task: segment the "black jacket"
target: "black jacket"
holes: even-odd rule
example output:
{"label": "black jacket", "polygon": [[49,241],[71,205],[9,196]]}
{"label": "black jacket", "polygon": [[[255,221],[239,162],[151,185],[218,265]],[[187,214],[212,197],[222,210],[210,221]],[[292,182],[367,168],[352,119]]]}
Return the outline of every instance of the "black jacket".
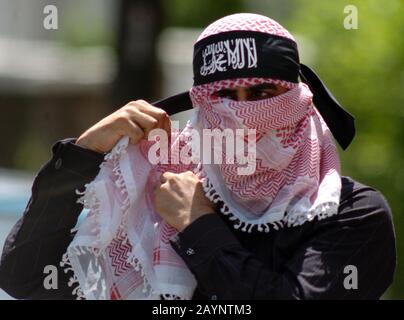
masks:
{"label": "black jacket", "polygon": [[[225,216],[218,214],[211,214],[200,217],[183,231],[172,245],[196,277],[198,286],[193,299],[379,299],[392,282],[396,264],[395,237],[390,208],[381,193],[372,188],[359,183],[347,177],[343,177],[339,214],[326,219],[267,233],[246,233],[235,230]],[[71,288],[66,285],[71,274],[65,274],[59,266],[62,256],[74,235],[69,232],[75,225],[83,207],[76,203],[76,189],[83,190],[84,184],[89,182],[97,175],[103,155],[82,148],[74,144],[74,140],[68,139],[55,143],[51,160],[42,167],[35,179],[32,189],[32,196],[22,217],[11,231],[4,246],[0,267],[0,287],[15,298],[32,299],[72,299]],[[59,269],[58,289],[46,290],[43,285],[45,265],[56,265]],[[349,266],[355,266],[358,275],[357,290],[345,285],[354,274]]]}

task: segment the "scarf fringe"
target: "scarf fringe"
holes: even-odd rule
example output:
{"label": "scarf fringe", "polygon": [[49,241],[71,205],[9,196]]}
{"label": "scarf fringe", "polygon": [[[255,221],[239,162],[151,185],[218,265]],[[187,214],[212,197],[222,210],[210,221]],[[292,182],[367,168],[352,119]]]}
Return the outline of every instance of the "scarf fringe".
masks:
{"label": "scarf fringe", "polygon": [[85,296],[81,288],[78,280],[76,274],[75,276],[74,271],[68,256],[67,252],[63,254],[62,260],[60,263],[60,265],[63,269],[66,274],[70,271],[73,272],[73,276],[69,278],[68,285],[68,287],[73,287],[73,285],[77,285],[73,288],[72,292],[72,296],[76,296],[76,300],[85,300]]}
{"label": "scarf fringe", "polygon": [[164,300],[185,300],[180,297],[174,294],[161,294],[161,296],[163,299]]}
{"label": "scarf fringe", "polygon": [[[75,193],[80,196],[76,202],[82,204],[84,208],[89,210],[88,217],[92,217],[94,220],[94,227],[90,230],[96,235],[96,241],[94,242],[94,246],[81,246],[68,248],[76,255],[79,256],[83,254],[92,254],[98,258],[102,253],[96,246],[101,242],[100,235],[101,226],[100,225],[101,202],[97,195],[95,181],[92,182],[84,185],[84,191],[75,190]],[[119,167],[119,158],[126,150],[126,144],[119,144],[109,153],[104,157],[104,161],[100,165],[101,170],[107,161],[111,162],[113,166],[112,170],[116,178],[115,184],[124,198],[121,208],[123,213],[123,217],[126,217],[127,213],[126,212],[129,207],[129,199],[122,173]],[[75,295],[77,300],[86,299],[76,275],[75,274],[69,279],[68,286],[71,287],[75,286],[72,291],[72,295]],[[66,274],[68,271],[75,272],[69,259],[68,251],[63,256],[60,265]],[[78,227],[71,229],[72,233],[77,231]],[[120,228],[123,229],[123,224],[120,224]],[[127,241],[127,237],[125,237],[124,241]]]}
{"label": "scarf fringe", "polygon": [[273,230],[277,231],[285,227],[293,227],[302,225],[306,222],[311,221],[315,218],[322,220],[337,214],[339,205],[337,203],[331,202],[322,203],[308,213],[299,213],[295,214],[287,212],[282,220],[264,223],[255,223],[240,219],[241,218],[233,214],[227,204],[223,201],[210,182],[205,173],[201,181],[206,197],[210,200],[215,203],[221,202],[221,206],[220,211],[223,215],[227,216],[230,221],[233,221],[233,225],[234,229],[250,233],[252,232],[255,227],[258,232],[263,232],[267,233]]}
{"label": "scarf fringe", "polygon": [[[95,187],[93,183],[89,183],[84,186],[85,187],[84,191],[75,190],[75,194],[82,196],[77,199],[77,203],[82,204],[84,209],[89,209],[88,216],[91,216],[94,220],[94,226],[91,230],[96,236],[95,246],[100,242],[99,236],[100,230],[100,223],[99,219],[100,207],[100,200],[96,196]],[[76,300],[85,300],[86,298],[83,292],[77,277],[74,273],[74,270],[69,259],[68,252],[65,252],[59,265],[64,268],[63,269],[65,273],[69,272],[69,271],[73,272],[73,276],[69,278],[68,285],[69,287],[73,287],[72,291],[72,295],[76,296]],[[80,246],[69,248],[74,254],[78,256],[82,254],[91,253],[97,257],[100,255],[100,251],[96,247],[89,247]],[[71,233],[76,232],[78,229],[77,225],[76,227],[70,230]]]}

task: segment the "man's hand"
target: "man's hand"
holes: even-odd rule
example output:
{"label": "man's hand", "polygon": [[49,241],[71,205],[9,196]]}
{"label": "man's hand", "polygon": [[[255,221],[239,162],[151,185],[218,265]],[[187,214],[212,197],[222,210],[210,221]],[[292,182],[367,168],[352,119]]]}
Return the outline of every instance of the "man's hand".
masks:
{"label": "man's hand", "polygon": [[130,137],[130,143],[136,144],[142,139],[147,138],[149,133],[152,129],[159,128],[165,130],[170,137],[171,131],[171,123],[169,117],[165,111],[159,108],[153,106],[142,100],[138,100],[130,103],[113,113],[103,119],[87,130],[77,139],[76,144],[85,148],[102,153],[108,152],[113,148],[120,138],[126,135]]}
{"label": "man's hand", "polygon": [[206,197],[201,183],[196,175],[190,171],[187,172],[176,174],[169,172],[162,173],[160,180],[162,184],[155,188],[155,207],[157,212],[166,222],[179,231],[183,230],[190,224],[199,217],[203,215],[215,212],[215,205]]}

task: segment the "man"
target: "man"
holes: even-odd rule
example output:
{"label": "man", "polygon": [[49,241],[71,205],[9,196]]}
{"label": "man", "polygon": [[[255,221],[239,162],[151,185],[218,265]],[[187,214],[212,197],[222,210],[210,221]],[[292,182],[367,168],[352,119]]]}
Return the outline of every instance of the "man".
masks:
{"label": "man", "polygon": [[[198,110],[198,120],[192,124],[198,129],[255,129],[257,134],[254,141],[257,150],[255,171],[249,175],[238,175],[239,164],[230,163],[214,165],[201,163],[206,180],[187,170],[163,171],[158,182],[154,183],[154,208],[166,224],[178,232],[177,236],[170,239],[170,245],[182,260],[196,281],[196,288],[192,287],[192,279],[188,279],[193,299],[379,299],[392,282],[396,263],[394,231],[389,206],[379,191],[339,175],[339,160],[330,132],[345,149],[352,139],[354,130],[351,116],[344,111],[313,72],[299,62],[296,44],[290,33],[273,20],[259,15],[237,14],[218,20],[205,29],[195,44],[194,65],[194,86],[189,93],[156,104],[162,106],[173,105],[176,99],[187,97]],[[115,225],[116,229],[109,238],[105,235],[114,224],[109,222],[102,238],[102,222],[94,230],[84,225],[76,236],[69,232],[75,225],[82,206],[76,203],[76,192],[96,177],[109,178],[115,171],[106,165],[98,169],[105,156],[126,135],[132,145],[142,145],[153,129],[160,128],[171,134],[170,122],[166,112],[142,100],[128,104],[91,127],[77,139],[67,139],[54,144],[52,159],[41,169],[34,182],[31,199],[23,216],[10,233],[5,244],[0,269],[0,286],[15,298],[46,299],[72,299],[69,277],[60,270],[57,290],[47,290],[43,285],[45,265],[58,265],[63,255],[82,235],[106,242],[105,247],[82,243],[71,251],[70,259],[77,258],[71,268],[77,276],[81,255],[93,259],[103,250],[108,250],[112,265],[120,249],[130,242],[129,252],[136,245],[127,227],[129,219]],[[116,292],[115,283],[111,285],[105,298],[123,298],[128,298],[138,287],[133,285],[135,277],[118,283],[122,286]],[[113,201],[131,195],[127,188],[122,193],[108,192],[105,203],[114,208]],[[139,267],[140,256],[135,256],[133,265],[122,264],[117,276],[126,276],[133,266]],[[94,212],[87,221],[116,211],[100,209],[93,203]],[[110,184],[109,189],[125,187],[125,174],[120,172],[121,179]],[[123,216],[130,205],[123,200],[116,212]],[[132,161],[126,163],[135,169],[141,167],[141,162]],[[125,240],[116,238],[121,229],[126,229]],[[81,286],[91,278],[86,268]],[[85,202],[91,200],[90,191]]]}

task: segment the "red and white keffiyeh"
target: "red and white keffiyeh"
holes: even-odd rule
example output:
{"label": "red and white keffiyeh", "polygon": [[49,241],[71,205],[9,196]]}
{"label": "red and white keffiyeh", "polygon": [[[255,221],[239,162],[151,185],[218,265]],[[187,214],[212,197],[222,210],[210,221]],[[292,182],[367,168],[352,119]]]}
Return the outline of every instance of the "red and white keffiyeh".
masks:
{"label": "red and white keffiyeh", "polygon": [[[161,173],[168,170],[177,173],[192,169],[201,177],[207,197],[213,201],[222,203],[221,212],[234,221],[234,228],[249,232],[265,232],[287,226],[296,226],[316,218],[321,219],[337,213],[341,186],[338,154],[329,129],[313,105],[311,92],[305,84],[262,78],[246,78],[242,79],[225,80],[193,87],[190,92],[197,116],[172,140],[171,150],[183,149],[189,142],[182,137],[192,136],[192,131],[201,133],[203,129],[256,129],[256,169],[251,175],[238,175],[239,164],[207,164],[203,163],[152,165],[148,159],[149,142],[142,142],[139,146],[128,145],[128,137],[123,138],[107,156],[97,177],[88,185],[80,200],[89,211],[67,251],[62,263],[75,273],[70,283],[79,282],[73,293],[88,299],[158,299],[163,295],[167,298],[191,299],[197,281],[182,260],[170,246],[169,240],[177,231],[165,223],[155,212],[153,202],[153,190]],[[198,41],[208,36],[222,32],[236,30],[260,31],[293,39],[286,29],[267,17],[251,14],[237,14],[220,19],[204,30]],[[220,90],[251,86],[262,83],[273,83],[281,85],[289,89],[286,93],[269,99],[239,102],[224,98],[218,98],[212,94]]]}
{"label": "red and white keffiyeh", "polygon": [[[253,78],[221,81],[192,88],[191,95],[194,106],[199,107],[198,118],[195,127],[204,128],[237,128],[256,129],[256,160],[254,173],[247,175],[238,174],[239,164],[203,164],[203,171],[205,175],[205,190],[212,200],[218,197],[224,204],[220,210],[235,222],[235,227],[250,232],[255,229],[259,231],[269,231],[271,226],[277,228],[285,225],[299,225],[316,217],[322,218],[336,213],[338,208],[341,184],[339,172],[339,158],[330,131],[313,105],[311,92],[305,84],[288,84],[289,92],[264,100],[239,102],[228,99],[212,97],[212,93],[225,88],[246,87],[262,83],[280,83],[271,79]],[[226,148],[222,147],[224,161]]]}
{"label": "red and white keffiyeh", "polygon": [[[155,212],[153,202],[153,189],[166,166],[159,167],[153,166],[148,161],[147,150],[150,145],[146,141],[137,146],[128,144],[128,137],[123,137],[106,157],[96,178],[89,184],[79,200],[89,211],[63,258],[62,264],[66,265],[68,270],[75,271],[70,283],[79,282],[74,292],[79,298],[94,299],[159,299],[162,295],[167,299],[176,298],[191,299],[196,284],[195,279],[182,260],[171,247],[169,239],[176,234],[176,230],[165,223]],[[184,171],[181,165],[171,169],[176,172]]]}

